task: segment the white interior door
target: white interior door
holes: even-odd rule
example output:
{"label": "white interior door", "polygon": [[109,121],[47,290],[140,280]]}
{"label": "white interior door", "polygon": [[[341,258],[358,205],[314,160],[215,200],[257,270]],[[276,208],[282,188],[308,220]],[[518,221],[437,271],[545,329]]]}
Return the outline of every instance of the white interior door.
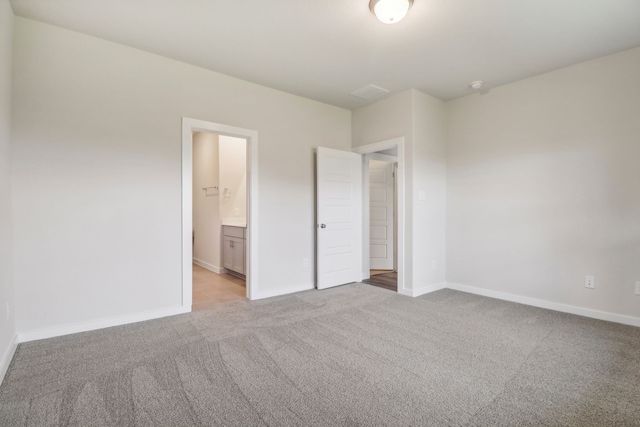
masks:
{"label": "white interior door", "polygon": [[322,289],[361,280],[362,252],[362,160],[360,154],[321,147],[317,151],[317,271],[317,288]]}
{"label": "white interior door", "polygon": [[369,199],[370,215],[369,219],[370,227],[370,268],[378,270],[394,270],[394,188],[393,163],[384,162],[376,160],[369,160]]}

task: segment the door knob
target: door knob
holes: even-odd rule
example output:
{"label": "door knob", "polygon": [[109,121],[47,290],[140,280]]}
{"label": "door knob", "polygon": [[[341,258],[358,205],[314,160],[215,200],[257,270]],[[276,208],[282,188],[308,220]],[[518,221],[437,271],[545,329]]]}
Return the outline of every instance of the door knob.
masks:
{"label": "door knob", "polygon": [[326,228],[326,225],[324,224],[320,224],[320,228]]}

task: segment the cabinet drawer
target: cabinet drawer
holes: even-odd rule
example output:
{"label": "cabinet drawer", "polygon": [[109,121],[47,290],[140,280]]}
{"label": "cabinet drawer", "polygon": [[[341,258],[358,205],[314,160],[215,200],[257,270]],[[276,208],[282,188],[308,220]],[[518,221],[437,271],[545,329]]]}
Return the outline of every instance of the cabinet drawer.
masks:
{"label": "cabinet drawer", "polygon": [[223,226],[223,234],[224,236],[233,237],[244,239],[245,237],[245,229],[241,227],[227,226]]}

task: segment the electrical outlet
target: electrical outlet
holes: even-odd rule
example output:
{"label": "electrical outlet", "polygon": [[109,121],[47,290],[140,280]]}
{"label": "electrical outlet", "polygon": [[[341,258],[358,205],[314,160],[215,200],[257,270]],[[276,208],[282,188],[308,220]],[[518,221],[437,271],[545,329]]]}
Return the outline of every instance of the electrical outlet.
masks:
{"label": "electrical outlet", "polygon": [[585,287],[587,288],[594,289],[595,287],[595,277],[593,276],[586,276],[585,279]]}
{"label": "electrical outlet", "polygon": [[309,262],[308,258],[304,258],[303,261],[303,267],[305,267],[305,268],[309,267]]}
{"label": "electrical outlet", "polygon": [[635,293],[636,295],[640,295],[640,281],[636,281],[635,284]]}
{"label": "electrical outlet", "polygon": [[433,270],[437,269],[437,262],[436,260],[432,260],[432,268]]}

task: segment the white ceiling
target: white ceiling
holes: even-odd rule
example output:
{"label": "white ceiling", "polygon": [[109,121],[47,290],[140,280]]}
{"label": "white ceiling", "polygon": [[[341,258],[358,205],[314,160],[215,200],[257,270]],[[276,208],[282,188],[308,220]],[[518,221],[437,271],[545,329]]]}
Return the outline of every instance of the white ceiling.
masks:
{"label": "white ceiling", "polygon": [[640,0],[416,0],[405,19],[396,25],[381,24],[369,10],[366,0],[11,0],[15,14],[127,45],[291,93],[350,109],[368,104],[348,94],[368,84],[375,84],[396,93],[413,87],[440,99],[447,100],[473,93],[468,84],[474,80],[483,80],[489,88],[640,45]]}

